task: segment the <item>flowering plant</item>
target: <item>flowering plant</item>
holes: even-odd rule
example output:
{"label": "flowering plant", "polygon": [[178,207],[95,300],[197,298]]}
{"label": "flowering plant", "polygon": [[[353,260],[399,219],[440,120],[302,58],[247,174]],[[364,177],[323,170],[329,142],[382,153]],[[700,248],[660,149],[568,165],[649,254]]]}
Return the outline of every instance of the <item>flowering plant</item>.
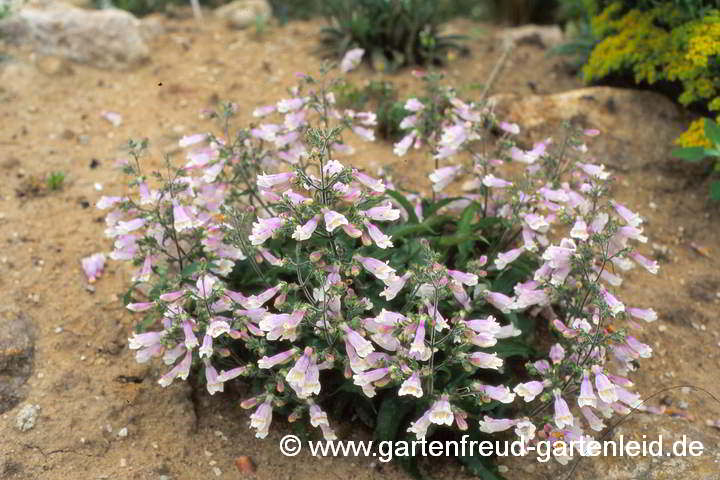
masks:
{"label": "flowering plant", "polygon": [[[223,392],[226,382],[242,377],[253,391],[240,405],[255,409],[249,420],[258,438],[267,436],[274,415],[286,415],[291,422],[306,418],[328,441],[337,438],[330,420],[348,411],[375,429],[378,438],[426,437],[440,427],[463,431],[477,437],[512,429],[523,441],[576,439],[604,428],[603,419],[641,405],[627,376],[652,350],[632,334],[641,327],[636,320],[654,321],[653,310],[625,306],[612,292],[623,280],[614,272],[638,265],[655,274],[658,264],[631,250],[633,242],[644,242],[641,217],[609,198],[610,173],[590,161],[584,139],[599,132],[570,130],[560,143],[548,139],[524,150],[514,140],[520,127],[499,121],[487,105],[464,102],[435,75],[427,75],[428,96],[406,101],[405,135],[393,148],[399,156],[414,148],[425,148],[437,166],[430,176],[433,196],[404,192],[389,178],[380,179],[336,160],[352,150],[343,140],[348,132],[373,141],[374,113],[336,109],[332,81],[318,80],[304,74],[289,98],[254,111],[256,118],[279,118],[236,131],[231,129],[232,103],[213,116],[222,122],[222,135],[200,134],[181,138],[180,146],[187,149],[187,164],[147,175],[140,165],[146,142],[130,142],[131,160],[122,163],[137,193],[129,196],[100,198],[99,208],[109,208],[106,234],[115,240],[111,259],[132,261],[138,268],[126,300],[128,309],[145,314],[129,344],[140,363],[159,357],[169,368],[158,380],[163,387],[199,371],[209,393]],[[463,458],[476,473],[484,470],[479,458]],[[462,175],[468,180],[450,196],[446,193]]]}

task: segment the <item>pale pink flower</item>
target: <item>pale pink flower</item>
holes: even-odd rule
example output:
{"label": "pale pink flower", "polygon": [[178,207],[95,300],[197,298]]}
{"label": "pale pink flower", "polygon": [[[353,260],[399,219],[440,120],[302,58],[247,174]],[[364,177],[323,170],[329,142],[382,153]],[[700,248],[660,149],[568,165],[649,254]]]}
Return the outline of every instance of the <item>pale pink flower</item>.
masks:
{"label": "pale pink flower", "polygon": [[181,148],[183,148],[203,142],[208,139],[208,134],[202,133],[198,133],[200,134],[195,134],[183,136],[179,141],[177,145]]}
{"label": "pale pink flower", "polygon": [[582,240],[586,240],[589,238],[589,234],[587,225],[583,219],[578,218],[574,224],[570,232],[570,236],[577,239]]}
{"label": "pale pink flower", "polygon": [[105,255],[101,253],[96,253],[82,259],[81,262],[84,271],[87,277],[89,283],[94,283],[102,274],[104,269],[105,263]]}
{"label": "pale pink flower", "polygon": [[498,401],[502,403],[508,404],[513,402],[515,398],[515,394],[510,391],[509,388],[503,385],[497,386],[487,385],[482,386],[482,391],[492,399]]}
{"label": "pale pink flower", "polygon": [[488,291],[485,295],[485,300],[503,313],[509,313],[513,307],[513,299],[501,293],[497,292],[492,292]]}
{"label": "pale pink flower", "polygon": [[361,335],[357,332],[346,325],[342,325],[346,335],[345,337],[348,342],[352,345],[355,351],[359,357],[364,358],[374,351],[373,345]]}
{"label": "pale pink flower", "polygon": [[515,123],[510,123],[502,121],[498,124],[499,128],[510,134],[516,134],[520,133],[520,126]]}
{"label": "pale pink flower", "polygon": [[462,166],[450,166],[437,169],[428,176],[433,183],[433,191],[439,192],[449,185],[462,170]]}
{"label": "pale pink flower", "polygon": [[293,172],[286,172],[288,173],[270,174],[261,174],[257,176],[257,185],[262,189],[284,190],[290,187],[291,182],[297,175]]}
{"label": "pale pink flower", "polygon": [[561,362],[565,357],[565,349],[559,343],[555,343],[557,344],[552,345],[549,352],[549,357],[553,363],[553,364],[557,364]]}
{"label": "pale pink flower", "polygon": [[518,248],[505,252],[500,252],[495,260],[495,265],[498,270],[502,270],[509,264],[516,260],[523,252],[525,248]]}
{"label": "pale pink flower", "polygon": [[631,252],[630,257],[636,262],[644,268],[651,274],[657,274],[658,270],[659,270],[659,266],[657,261],[651,260],[636,252]]}
{"label": "pale pink flower", "polygon": [[361,63],[365,50],[361,48],[355,48],[347,51],[344,56],[340,64],[340,68],[343,73],[347,73],[355,68]]}
{"label": "pale pink flower", "polygon": [[395,273],[396,271],[386,263],[371,257],[364,257],[357,255],[354,258],[361,263],[364,269],[372,274],[381,281],[388,281],[392,280],[396,277]]}
{"label": "pale pink flower", "polygon": [[434,402],[430,409],[428,418],[431,423],[439,425],[452,425],[454,420],[454,415],[453,415],[448,395],[443,395],[440,399]]}
{"label": "pale pink flower", "polygon": [[602,180],[609,179],[610,173],[606,171],[604,165],[600,165],[588,164],[578,162],[577,165],[588,175],[596,178]]}
{"label": "pale pink flower", "polygon": [[381,180],[375,179],[363,173],[358,171],[354,171],[353,175],[356,180],[363,185],[372,190],[379,193],[385,192],[386,188]]}
{"label": "pale pink flower", "polygon": [[298,241],[308,240],[316,229],[318,222],[318,216],[314,216],[303,225],[298,225],[292,235],[292,238]]}
{"label": "pale pink flower", "polygon": [[536,432],[536,425],[526,418],[518,422],[515,427],[514,432],[525,444],[535,438]]}
{"label": "pale pink flower", "polygon": [[361,212],[360,213],[373,220],[380,221],[394,221],[399,219],[400,215],[400,210],[392,208],[392,204],[388,202],[382,205],[377,206]]}
{"label": "pale pink flower", "polygon": [[529,381],[531,382],[521,383],[516,385],[513,390],[516,394],[522,397],[525,402],[531,402],[544,390],[544,386],[542,382],[538,381]]}
{"label": "pale pink flower", "polygon": [[363,232],[354,225],[350,223],[341,226],[341,227],[346,234],[352,238],[359,238],[363,236]]}
{"label": "pale pink flower", "polygon": [[554,420],[557,427],[561,429],[565,428],[567,426],[573,426],[574,423],[574,419],[565,400],[562,397],[559,389],[555,389],[553,393],[554,397]]}
{"label": "pale pink flower", "polygon": [[188,350],[181,362],[180,362],[167,373],[161,377],[158,381],[159,384],[164,387],[168,386],[172,383],[175,378],[179,378],[185,381],[189,375],[191,365],[192,361],[192,352]]}
{"label": "pale pink flower", "polygon": [[277,102],[277,111],[280,113],[285,113],[297,111],[303,107],[305,100],[301,98],[293,98],[289,99],[283,99]]}
{"label": "pale pink flower", "polygon": [[424,413],[422,417],[415,421],[411,423],[411,424],[407,431],[411,433],[415,433],[417,438],[424,438],[431,423],[429,418],[430,410],[429,410]]}
{"label": "pale pink flower", "polygon": [[139,302],[137,303],[131,303],[127,305],[126,306],[127,309],[132,311],[135,312],[140,312],[148,310],[154,306],[154,302]]}
{"label": "pale pink flower", "polygon": [[265,438],[268,434],[270,425],[272,421],[272,408],[271,399],[269,396],[257,409],[250,417],[251,420],[250,427],[256,429],[256,438]]}
{"label": "pale pink flower", "polygon": [[278,217],[272,217],[266,219],[258,218],[256,222],[253,223],[252,230],[252,234],[248,237],[250,240],[252,245],[260,245],[273,236],[276,231],[286,224],[286,220]]}
{"label": "pale pink flower", "polygon": [[390,239],[391,237],[386,235],[372,223],[366,221],[364,224],[366,228],[368,233],[373,241],[379,248],[383,249],[394,246]]}
{"label": "pale pink flower", "polygon": [[317,427],[322,425],[329,426],[328,418],[326,413],[320,407],[314,403],[312,403],[309,410],[310,418],[310,422],[313,427]]}
{"label": "pale pink flower", "polygon": [[401,157],[405,155],[415,142],[417,134],[414,131],[404,136],[399,142],[394,144],[393,153],[396,155]]}
{"label": "pale pink flower", "polygon": [[583,379],[581,384],[580,393],[578,397],[578,405],[581,407],[589,406],[596,407],[597,401],[590,379],[588,370],[583,372]]}
{"label": "pale pink flower", "polygon": [[417,112],[422,111],[425,107],[425,105],[416,98],[411,98],[406,101],[406,102],[404,106],[404,109],[411,112]]}
{"label": "pale pink flower", "polygon": [[412,375],[403,382],[398,392],[399,396],[407,395],[411,395],[420,398],[424,395],[423,394],[420,377],[418,372],[414,372]]}
{"label": "pale pink flower", "polygon": [[489,434],[495,433],[507,430],[515,426],[520,421],[512,419],[497,419],[490,417],[486,415],[479,423],[479,427],[482,432]]}
{"label": "pale pink flower", "polygon": [[345,216],[337,212],[330,210],[324,210],[324,217],[325,227],[328,232],[334,231],[338,227],[344,225],[348,225],[349,222]]}
{"label": "pale pink flower", "polygon": [[652,322],[657,320],[657,313],[652,309],[646,309],[634,308],[630,307],[632,308],[627,308],[627,312],[631,315],[636,318],[641,319],[647,322]]}
{"label": "pale pink flower", "polygon": [[489,354],[481,352],[474,352],[469,358],[470,363],[477,367],[487,369],[493,369],[498,370],[503,364],[503,360],[496,355],[498,354]]}
{"label": "pale pink flower", "polygon": [[353,125],[351,128],[354,133],[363,139],[367,141],[374,141],[375,137],[374,130],[357,125]]}
{"label": "pale pink flower", "polygon": [[502,188],[511,187],[514,183],[506,181],[491,174],[489,174],[482,178],[482,184],[487,187],[496,188]]}
{"label": "pale pink flower", "polygon": [[598,369],[595,373],[595,385],[597,389],[597,394],[603,402],[610,404],[617,401],[618,397],[615,389],[615,385],[612,384],[608,378],[602,371]]}
{"label": "pale pink flower", "polygon": [[393,300],[404,286],[412,273],[408,272],[400,277],[396,275],[393,275],[385,281],[386,288],[379,295],[383,297],[388,301]]}

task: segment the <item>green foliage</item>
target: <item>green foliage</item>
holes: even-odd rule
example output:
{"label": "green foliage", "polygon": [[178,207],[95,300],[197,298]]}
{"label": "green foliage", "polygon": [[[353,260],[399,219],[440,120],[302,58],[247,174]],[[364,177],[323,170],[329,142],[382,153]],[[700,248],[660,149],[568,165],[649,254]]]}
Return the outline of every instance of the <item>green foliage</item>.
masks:
{"label": "green foliage", "polygon": [[272,8],[274,14],[279,20],[282,25],[291,20],[306,20],[322,14],[323,0],[270,0],[269,2]]}
{"label": "green foliage", "polygon": [[327,55],[340,57],[349,49],[357,47],[364,49],[374,69],[381,71],[392,70],[405,65],[436,63],[442,63],[450,53],[465,51],[459,42],[464,37],[456,35],[440,35],[439,30],[443,21],[438,3],[433,0],[327,0],[324,13],[332,25],[322,30],[322,46]]}
{"label": "green foliage", "polygon": [[398,94],[391,82],[373,80],[363,88],[357,87],[348,82],[341,82],[336,85],[334,91],[339,106],[357,111],[370,109],[376,112],[377,118],[377,132],[383,138],[389,140],[397,140],[402,132],[399,125],[408,114],[402,102],[398,101]]}
{"label": "green foliage", "polygon": [[[637,83],[654,84],[664,83],[677,85],[681,90],[678,100],[681,104],[691,106],[711,112],[720,120],[720,63],[717,58],[720,53],[720,0],[693,0],[649,1],[633,2],[597,2],[594,6],[602,8],[597,15],[592,16],[590,34],[599,41],[592,51],[583,70],[584,79],[588,82],[595,82],[610,76],[622,77],[629,76]],[[707,145],[707,139],[703,138],[701,126],[696,123],[676,141],[684,147]],[[589,7],[585,12],[590,16],[593,11]]]}
{"label": "green foliage", "polygon": [[56,172],[51,172],[46,179],[47,187],[52,191],[62,190],[66,176],[64,172],[58,171],[54,171]]}
{"label": "green foliage", "polygon": [[[672,153],[674,156],[688,162],[695,163],[699,162],[709,157],[715,159],[714,165],[710,174],[717,176],[720,172],[720,125],[709,119],[705,119],[704,124],[704,134],[711,144],[711,148],[699,146],[675,149]],[[716,201],[720,201],[720,180],[715,179],[710,182],[710,190],[709,194],[711,199]]]}

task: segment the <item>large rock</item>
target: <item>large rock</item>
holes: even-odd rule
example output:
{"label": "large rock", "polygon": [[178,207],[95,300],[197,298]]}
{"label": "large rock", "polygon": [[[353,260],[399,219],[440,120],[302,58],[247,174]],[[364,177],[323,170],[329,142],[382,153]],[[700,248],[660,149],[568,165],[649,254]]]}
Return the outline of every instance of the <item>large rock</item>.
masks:
{"label": "large rock", "polygon": [[564,39],[563,33],[559,26],[555,25],[540,25],[528,24],[523,26],[506,28],[499,31],[496,36],[509,43],[518,44],[533,44],[543,48],[551,48],[563,43]]}
{"label": "large rock", "polygon": [[149,49],[143,39],[140,21],[129,13],[113,9],[92,11],[73,7],[63,3],[50,3],[45,6],[29,6],[21,9],[8,18],[0,22],[0,33],[12,42],[28,44],[39,53],[63,57],[79,62],[102,68],[123,70],[134,67],[146,61],[149,56]]}
{"label": "large rock", "polygon": [[686,111],[664,96],[653,92],[609,87],[590,87],[549,95],[537,95],[523,96],[515,94],[498,94],[489,99],[502,119],[515,122],[535,140],[551,135],[558,140],[561,135],[560,126],[565,120],[586,128],[598,128],[603,136],[592,140],[592,152],[602,162],[622,170],[639,168],[667,157],[673,146],[672,141],[686,129],[690,119]]}
{"label": "large rock", "polygon": [[239,29],[243,29],[255,24],[256,19],[260,18],[265,22],[271,18],[272,14],[272,10],[270,4],[265,0],[237,0],[222,6],[215,10],[215,15],[220,18],[225,20],[229,27]]}

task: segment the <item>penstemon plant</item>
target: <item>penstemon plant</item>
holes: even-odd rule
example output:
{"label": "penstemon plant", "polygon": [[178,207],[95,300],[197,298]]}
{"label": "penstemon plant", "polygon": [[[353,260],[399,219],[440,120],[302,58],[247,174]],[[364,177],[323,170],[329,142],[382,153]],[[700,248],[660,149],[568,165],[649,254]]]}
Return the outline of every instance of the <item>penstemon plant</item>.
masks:
{"label": "penstemon plant", "polygon": [[[656,274],[657,264],[634,251],[631,244],[644,241],[641,217],[610,198],[610,173],[590,160],[584,140],[600,132],[569,127],[560,143],[548,139],[524,150],[514,141],[520,127],[497,120],[490,106],[463,101],[434,74],[426,74],[427,96],[406,101],[405,136],[393,148],[401,156],[411,148],[424,148],[436,166],[430,177],[432,196],[404,192],[388,178],[379,179],[336,160],[352,150],[343,140],[348,132],[373,141],[374,113],[336,109],[328,67],[318,80],[304,74],[288,98],[253,112],[260,119],[279,118],[236,131],[231,128],[232,103],[213,115],[221,124],[222,135],[196,134],[179,140],[187,152],[187,164],[146,175],[141,164],[146,142],[130,142],[130,160],[122,164],[137,193],[123,197],[102,197],[98,207],[109,209],[106,234],[115,240],[111,259],[132,261],[138,268],[126,299],[127,309],[145,314],[129,344],[140,363],[159,357],[169,368],[159,381],[164,387],[197,371],[211,394],[223,391],[227,382],[240,377],[253,392],[240,406],[255,409],[249,420],[259,439],[267,436],[274,415],[284,415],[292,422],[305,418],[329,441],[337,438],[329,420],[348,412],[374,428],[378,439],[426,437],[441,428],[464,431],[477,438],[512,429],[523,442],[577,440],[605,428],[604,420],[643,406],[628,377],[639,359],[651,356],[651,348],[635,338],[642,322],[657,319],[652,309],[626,307],[612,292],[623,282],[618,273],[638,265]],[[342,70],[352,69],[363,55],[355,51]],[[484,459],[462,458],[477,473]],[[445,193],[462,177],[466,180],[451,196]]]}

